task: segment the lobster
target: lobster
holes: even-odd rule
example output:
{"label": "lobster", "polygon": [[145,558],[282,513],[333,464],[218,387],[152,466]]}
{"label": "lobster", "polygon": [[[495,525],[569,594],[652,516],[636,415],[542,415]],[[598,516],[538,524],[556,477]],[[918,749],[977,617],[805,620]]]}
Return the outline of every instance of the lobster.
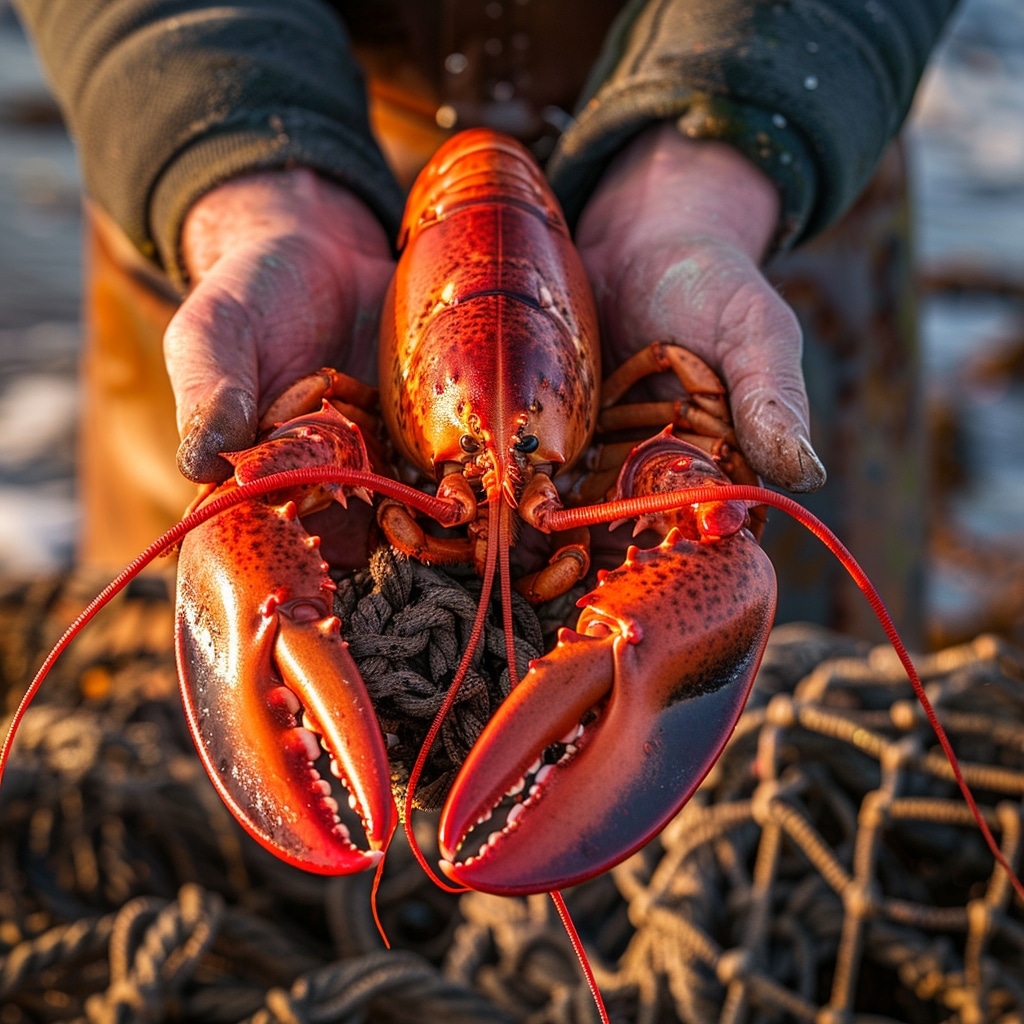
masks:
{"label": "lobster", "polygon": [[[473,746],[448,795],[437,830],[443,872],[455,883],[503,895],[553,891],[603,872],[649,841],[684,804],[716,760],[743,710],[765,648],[775,609],[775,574],[754,536],[760,525],[752,506],[768,504],[798,517],[840,556],[877,609],[997,860],[1015,877],[979,813],[888,614],[845,547],[793,501],[759,487],[737,450],[722,386],[710,369],[675,345],[655,344],[602,380],[595,311],[581,264],[556,201],[527,150],[494,132],[478,130],[458,135],[441,148],[412,189],[402,227],[400,260],[383,309],[380,345],[380,405],[388,436],[402,459],[432,483],[433,495],[388,475],[387,456],[367,432],[373,390],[329,370],[300,382],[268,412],[260,444],[230,456],[236,475],[222,488],[202,493],[185,518],[135,560],[75,621],[47,659],[19,707],[0,753],[2,772],[19,721],[54,660],[94,613],[157,555],[180,543],[175,645],[183,703],[195,744],[215,787],[244,828],[275,855],[313,873],[349,873],[378,865],[398,822],[385,740],[331,607],[332,577],[308,517],[327,508],[352,517],[348,499],[381,498],[376,517],[387,540],[409,556],[439,563],[471,562],[483,578],[472,636],[406,791],[406,828],[426,751],[474,655],[497,577],[513,689]],[[605,573],[581,600],[579,620],[517,680],[511,613],[512,544],[525,529],[552,535],[557,546],[548,564],[515,582],[531,601],[545,601],[585,581],[589,571],[586,529],[630,517],[662,537],[652,548],[629,547],[623,565]],[[655,370],[671,370],[687,388],[669,426],[640,444],[607,445],[600,482],[557,486],[588,451],[598,428],[657,428],[643,408],[616,404],[633,382]],[[363,845],[339,819],[339,801],[315,767],[322,741],[364,827]],[[603,493],[616,454],[628,450],[612,499],[569,508],[563,495]],[[501,807],[505,819],[482,840],[469,837]],[[437,537],[417,516],[460,534]],[[349,535],[366,536],[359,517]]]}
{"label": "lobster", "polygon": [[[711,453],[740,467],[720,381],[697,359],[666,345],[642,354],[601,389],[595,312],[584,273],[559,209],[535,163],[518,144],[480,130],[445,146],[411,191],[400,241],[404,250],[382,311],[379,406],[398,455],[437,485],[430,517],[467,535],[438,538],[424,531],[408,509],[426,511],[423,495],[384,499],[376,516],[389,542],[408,555],[435,563],[474,562],[484,577],[480,626],[499,561],[509,664],[513,672],[509,550],[520,523],[546,533],[563,503],[552,479],[587,451],[601,412],[636,377],[669,366],[686,382],[691,399],[675,419],[707,429],[707,453],[666,433],[635,449],[619,478],[624,494],[728,482]],[[774,572],[748,529],[744,505],[714,501],[648,518],[673,529],[654,552],[631,552],[623,568],[602,578],[574,633],[530,667],[458,778],[441,818],[442,868],[455,882],[502,893],[548,891],[602,872],[655,835],[709,770],[742,711],[774,616]],[[331,612],[329,568],[301,523],[314,510],[383,488],[384,453],[367,454],[369,390],[327,370],[295,385],[265,414],[261,444],[232,456],[234,480],[196,501],[195,511],[275,472],[327,465],[371,475],[361,487],[330,484],[239,506],[194,528],[180,544],[176,644],[183,705],[203,763],[223,799],[250,834],[288,862],[312,871],[349,872],[376,864],[396,825],[386,750],[366,690]],[[500,836],[476,855],[458,859],[473,826],[561,736],[578,733],[568,756],[534,776]],[[535,602],[557,596],[584,578],[589,566],[585,530],[575,529],[543,568],[516,583]],[[319,735],[362,823],[367,843],[360,850],[338,818],[338,800],[314,764],[320,755]],[[587,854],[558,850],[551,842],[550,811],[573,806]],[[712,591],[745,595],[718,608],[700,608],[695,575]],[[673,593],[691,612],[666,619],[658,608]],[[473,656],[471,642],[451,688],[452,697]],[[610,799],[609,767],[617,776],[619,804]]]}

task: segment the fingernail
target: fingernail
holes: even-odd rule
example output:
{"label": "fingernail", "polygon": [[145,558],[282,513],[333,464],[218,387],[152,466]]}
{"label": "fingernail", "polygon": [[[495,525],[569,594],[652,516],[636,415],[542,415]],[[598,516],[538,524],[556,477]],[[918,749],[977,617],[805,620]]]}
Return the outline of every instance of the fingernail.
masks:
{"label": "fingernail", "polygon": [[226,450],[208,435],[201,422],[197,422],[186,434],[179,446],[176,458],[179,471],[188,479],[197,483],[219,483],[231,476],[232,468],[229,462],[220,456],[219,451]]}
{"label": "fingernail", "polygon": [[789,491],[802,493],[817,490],[826,482],[826,471],[810,442],[801,423],[780,423],[778,417],[761,416],[756,421],[757,430],[740,437],[741,447],[752,469],[767,481]]}
{"label": "fingernail", "polygon": [[801,408],[806,404],[798,401],[790,403],[778,392],[767,392],[763,389],[748,394],[742,405],[734,409],[737,432],[741,447],[751,467],[767,481],[792,492],[809,492],[819,489],[825,482],[827,474],[810,441]]}
{"label": "fingernail", "polygon": [[229,462],[221,457],[221,453],[243,449],[254,443],[256,431],[256,417],[255,402],[249,393],[237,387],[224,387],[214,393],[208,401],[196,407],[187,422],[177,454],[177,464],[180,472],[187,478],[195,482],[219,482],[231,475],[232,468]]}
{"label": "fingernail", "polygon": [[793,491],[803,493],[815,491],[823,486],[827,478],[827,473],[824,466],[814,450],[808,438],[801,432],[795,437],[796,447],[795,460],[800,469],[799,475],[788,488]]}

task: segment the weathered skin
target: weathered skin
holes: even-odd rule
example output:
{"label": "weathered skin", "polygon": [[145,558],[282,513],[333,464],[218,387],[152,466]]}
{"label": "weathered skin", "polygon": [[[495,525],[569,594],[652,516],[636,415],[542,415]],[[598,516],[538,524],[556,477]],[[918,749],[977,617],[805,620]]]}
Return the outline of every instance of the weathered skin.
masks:
{"label": "weathered skin", "polygon": [[[714,502],[652,519],[649,525],[669,531],[661,546],[647,550],[631,549],[623,567],[603,575],[596,589],[584,597],[576,630],[561,629],[556,649],[536,661],[485,728],[454,783],[439,823],[443,870],[461,885],[505,895],[543,891],[574,884],[604,871],[653,838],[688,799],[714,763],[737,723],[761,659],[775,612],[776,585],[773,566],[744,525],[746,517],[742,503]],[[634,495],[728,481],[702,451],[665,433],[640,446],[623,469],[620,485]],[[550,745],[566,737],[596,705],[597,717],[574,742],[579,752],[552,768],[515,822],[478,856],[455,861],[464,838]],[[498,817],[482,826],[485,833],[503,827]]]}

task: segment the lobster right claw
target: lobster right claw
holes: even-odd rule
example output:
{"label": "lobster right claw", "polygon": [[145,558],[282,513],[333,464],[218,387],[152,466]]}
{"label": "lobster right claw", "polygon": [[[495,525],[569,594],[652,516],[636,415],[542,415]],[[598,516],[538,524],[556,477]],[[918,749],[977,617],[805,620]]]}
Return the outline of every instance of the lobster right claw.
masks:
{"label": "lobster right claw", "polygon": [[[178,578],[176,648],[181,692],[190,730],[206,770],[223,800],[244,828],[268,850],[295,866],[321,874],[349,874],[377,864],[397,824],[385,743],[362,678],[340,634],[340,621],[330,613],[332,584],[314,538],[305,533],[292,502],[277,507],[256,500],[238,506],[195,529],[182,544]],[[340,778],[363,825],[368,849],[360,849],[339,819],[330,783],[313,765],[321,756],[321,743],[331,757],[331,772]]]}
{"label": "lobster right claw", "polygon": [[[673,526],[660,546],[648,550],[630,549],[624,566],[603,575],[597,588],[579,602],[584,607],[575,630],[562,629],[556,649],[535,661],[483,730],[453,784],[438,826],[443,871],[459,884],[504,896],[562,889],[607,870],[653,838],[681,808],[716,761],[744,707],[765,648],[775,612],[776,582],[772,564],[746,528],[709,539],[690,539]],[[722,508],[711,519],[729,524],[732,518]]]}

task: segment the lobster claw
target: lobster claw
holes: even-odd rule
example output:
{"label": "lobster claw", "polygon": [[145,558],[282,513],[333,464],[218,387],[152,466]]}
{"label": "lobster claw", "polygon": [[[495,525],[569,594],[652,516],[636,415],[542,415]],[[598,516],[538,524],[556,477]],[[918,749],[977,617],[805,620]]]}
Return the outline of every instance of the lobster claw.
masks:
{"label": "lobster claw", "polygon": [[[377,864],[398,822],[385,743],[360,673],[340,633],[340,622],[331,612],[334,585],[319,551],[319,540],[304,531],[295,502],[246,501],[208,520],[185,538],[180,551],[176,608],[176,652],[181,693],[189,727],[204,765],[219,794],[242,826],[272,853],[295,866],[321,874],[349,874]],[[330,758],[330,770],[348,791],[346,799],[361,819],[368,849],[360,848],[338,816],[339,802],[317,767],[324,746]],[[337,439],[330,415],[316,420],[317,432],[310,437],[306,419],[296,430],[296,445],[282,457],[304,464],[308,445]],[[259,446],[237,458],[266,460],[268,448]],[[272,455],[271,470],[282,461]]]}
{"label": "lobster claw", "polygon": [[[612,867],[654,837],[679,810],[711,768],[739,720],[762,657],[775,612],[776,586],[773,565],[745,528],[715,539],[688,539],[674,526],[659,546],[648,550],[630,549],[624,566],[605,574],[596,588],[579,602],[583,608],[576,630],[562,629],[555,650],[535,661],[478,738],[452,787],[438,827],[443,870],[453,881],[502,896],[547,891],[578,883]],[[469,832],[482,823],[489,834],[468,843]],[[498,805],[509,811],[504,823],[494,824]]]}
{"label": "lobster claw", "polygon": [[[340,621],[330,614],[329,580],[319,556],[300,527],[294,505],[276,507],[251,502],[210,521],[187,538],[182,548],[176,616],[176,649],[181,693],[188,723],[204,766],[223,800],[246,830],[272,852],[293,865],[323,874],[348,874],[375,865],[397,822],[384,741],[361,676],[340,634]],[[331,757],[331,770],[341,777],[361,818],[370,850],[360,850],[339,820],[329,784],[313,765],[321,755],[319,734]],[[241,567],[236,559],[239,537],[262,555]],[[320,587],[305,584],[320,575]]]}

